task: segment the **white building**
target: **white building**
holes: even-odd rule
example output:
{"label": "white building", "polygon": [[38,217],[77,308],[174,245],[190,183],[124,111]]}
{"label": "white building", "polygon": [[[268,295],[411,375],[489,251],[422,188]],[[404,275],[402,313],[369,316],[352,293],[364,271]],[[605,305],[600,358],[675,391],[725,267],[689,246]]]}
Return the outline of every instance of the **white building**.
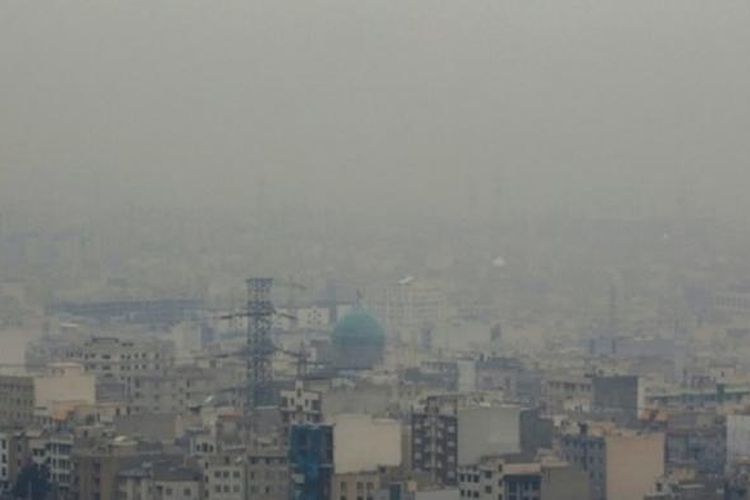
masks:
{"label": "white building", "polygon": [[293,390],[284,390],[280,391],[280,403],[279,407],[284,425],[289,426],[299,424],[319,423],[322,419],[322,397],[321,392],[306,389],[302,380],[296,380]]}
{"label": "white building", "polygon": [[163,373],[166,369],[174,364],[174,346],[172,342],[153,339],[126,340],[115,337],[95,337],[82,343],[69,347],[64,354],[66,360],[81,363],[88,373],[92,373],[103,379],[107,379],[127,384],[133,375],[154,374]]}
{"label": "white building", "polygon": [[750,457],[750,415],[735,414],[727,416],[726,427],[727,458],[725,467],[730,468],[739,461],[746,462]]}
{"label": "white building", "polygon": [[351,304],[337,304],[331,307],[324,305],[314,304],[305,306],[293,307],[279,307],[273,318],[273,327],[278,329],[287,331],[292,330],[327,330],[332,327],[335,320],[348,312],[351,308]]}
{"label": "white building", "polygon": [[378,290],[368,291],[366,298],[367,306],[384,325],[388,334],[406,341],[416,341],[422,329],[427,326],[440,324],[446,317],[446,299],[442,290],[437,285],[411,277],[407,277],[394,284]]}

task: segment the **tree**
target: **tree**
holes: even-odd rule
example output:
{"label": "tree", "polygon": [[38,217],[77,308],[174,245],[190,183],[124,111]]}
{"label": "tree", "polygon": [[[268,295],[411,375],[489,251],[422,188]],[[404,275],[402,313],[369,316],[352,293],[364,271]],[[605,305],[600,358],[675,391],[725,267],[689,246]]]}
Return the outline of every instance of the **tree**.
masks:
{"label": "tree", "polygon": [[47,467],[39,465],[35,463],[30,463],[23,467],[18,476],[12,492],[14,497],[18,499],[33,500],[46,500],[51,490],[51,485],[49,481],[49,472]]}

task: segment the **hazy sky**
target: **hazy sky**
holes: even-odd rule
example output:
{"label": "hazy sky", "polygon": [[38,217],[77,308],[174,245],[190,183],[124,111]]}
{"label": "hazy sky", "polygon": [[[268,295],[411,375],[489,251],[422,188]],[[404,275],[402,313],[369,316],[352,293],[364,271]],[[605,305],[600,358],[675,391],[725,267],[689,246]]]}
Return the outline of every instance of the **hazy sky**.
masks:
{"label": "hazy sky", "polygon": [[265,178],[268,198],[319,206],[387,205],[431,212],[491,195],[499,184],[505,197],[529,207],[567,205],[591,209],[604,206],[637,213],[672,206],[680,192],[703,207],[718,205],[728,212],[745,206],[750,151],[750,4],[745,0],[516,0],[366,0],[293,0],[49,1],[3,0],[0,4],[0,197],[10,201],[85,199],[95,204],[166,200],[168,204],[249,206],[258,178]]}

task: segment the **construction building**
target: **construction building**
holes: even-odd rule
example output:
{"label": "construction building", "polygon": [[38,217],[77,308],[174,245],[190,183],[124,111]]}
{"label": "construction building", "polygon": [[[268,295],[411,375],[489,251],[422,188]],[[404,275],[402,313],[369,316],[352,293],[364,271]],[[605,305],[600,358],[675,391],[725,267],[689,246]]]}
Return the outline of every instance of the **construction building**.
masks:
{"label": "construction building", "polygon": [[291,428],[289,447],[289,464],[291,476],[291,493],[290,498],[294,500],[326,500],[331,498],[331,482],[334,471],[333,463],[334,455],[333,428],[329,425],[296,425]]}

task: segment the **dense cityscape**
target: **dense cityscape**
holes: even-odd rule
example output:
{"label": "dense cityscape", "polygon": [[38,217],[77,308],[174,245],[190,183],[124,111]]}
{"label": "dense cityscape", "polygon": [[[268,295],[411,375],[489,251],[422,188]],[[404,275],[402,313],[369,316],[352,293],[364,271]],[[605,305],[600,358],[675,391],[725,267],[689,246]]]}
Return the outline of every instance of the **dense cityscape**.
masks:
{"label": "dense cityscape", "polygon": [[0,500],[748,500],[750,491],[750,13],[747,0],[65,0],[0,0]]}
{"label": "dense cityscape", "polygon": [[[277,266],[250,251],[238,260],[209,245],[181,280],[169,279],[168,267],[183,265],[186,257],[150,248],[160,239],[140,236],[149,225],[121,238],[131,246],[108,248],[76,232],[26,231],[29,221],[9,209],[3,223],[1,310],[4,352],[0,380],[2,464],[0,483],[8,498],[95,499],[464,499],[743,499],[750,479],[750,365],[747,358],[750,287],[742,279],[741,259],[710,254],[732,242],[718,225],[695,220],[539,220],[537,224],[565,224],[566,231],[602,233],[602,224],[610,226],[609,245],[580,244],[580,254],[566,254],[562,244],[553,245],[559,255],[538,250],[561,238],[550,230],[503,247],[507,254],[471,252],[477,237],[445,247],[424,235],[425,247],[440,250],[409,263],[409,250],[398,246],[398,228],[377,228],[401,258],[367,276],[369,241],[326,241],[318,258],[347,263],[348,251],[360,255],[359,265],[337,275],[326,262],[282,268],[274,275],[242,276],[238,270]],[[285,233],[259,229],[259,220],[248,222],[249,234],[260,232],[291,263]],[[167,236],[195,249],[204,228],[199,221],[186,233]],[[240,239],[238,226],[213,230],[225,240]],[[499,221],[498,232],[522,234],[512,223]],[[114,257],[119,248],[129,259],[91,265]],[[127,231],[131,222],[120,220],[112,232]],[[399,274],[408,265],[414,274]]]}

